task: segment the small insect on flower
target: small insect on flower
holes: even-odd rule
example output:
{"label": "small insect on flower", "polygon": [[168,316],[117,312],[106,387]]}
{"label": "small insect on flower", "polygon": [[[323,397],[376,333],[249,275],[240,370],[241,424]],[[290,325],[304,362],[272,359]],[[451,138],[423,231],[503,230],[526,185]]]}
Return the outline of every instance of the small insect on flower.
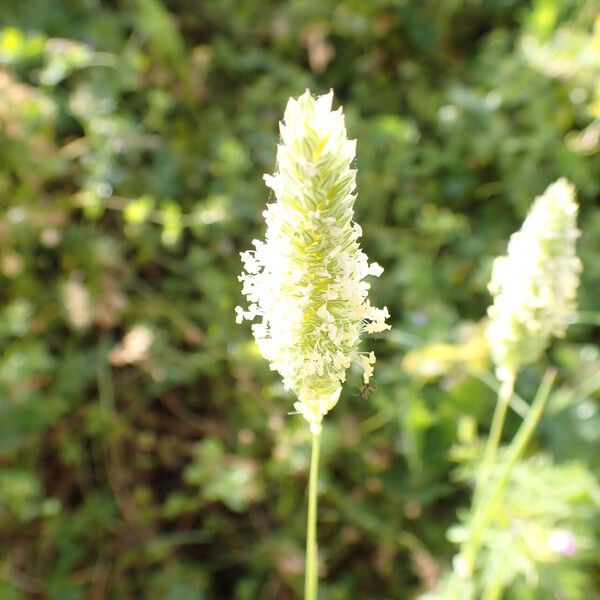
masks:
{"label": "small insect on flower", "polygon": [[360,247],[361,227],[353,221],[356,183],[356,171],[350,167],[356,153],[356,141],[347,139],[343,109],[332,110],[333,92],[314,99],[308,90],[302,96],[289,100],[280,128],[281,142],[277,151],[277,173],[265,176],[265,183],[273,190],[276,202],[268,204],[264,214],[267,226],[265,241],[253,241],[255,249],[241,254],[245,269],[240,278],[249,305],[247,309],[236,307],[237,321],[261,319],[251,327],[260,352],[281,375],[285,387],[299,398],[294,407],[313,427],[319,427],[322,417],[337,403],[347,370],[355,360],[363,367],[365,385],[372,373],[375,355],[358,352],[361,335],[389,329],[387,308],[373,308],[367,297],[370,284],[362,280],[369,276],[379,276],[383,270],[377,263],[370,263]]}
{"label": "small insect on flower", "polygon": [[370,394],[373,390],[373,387],[368,383],[363,383],[360,387],[360,392],[361,396],[364,400],[368,399]]}

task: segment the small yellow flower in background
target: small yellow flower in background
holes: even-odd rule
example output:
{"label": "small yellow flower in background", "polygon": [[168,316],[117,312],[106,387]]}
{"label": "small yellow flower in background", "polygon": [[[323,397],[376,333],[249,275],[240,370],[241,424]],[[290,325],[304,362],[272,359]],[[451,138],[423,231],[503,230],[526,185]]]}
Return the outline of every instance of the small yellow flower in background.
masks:
{"label": "small yellow flower in background", "polygon": [[563,337],[566,330],[568,316],[576,309],[576,295],[582,266],[576,254],[575,244],[580,233],[576,226],[578,207],[575,198],[575,189],[566,179],[561,178],[547,188],[544,194],[536,199],[520,230],[511,236],[506,256],[495,258],[489,290],[494,297],[493,305],[488,309],[489,323],[486,334],[498,378],[502,381],[513,381],[520,367],[536,361],[549,344],[552,336]]}
{"label": "small yellow flower in background", "polygon": [[356,140],[348,140],[342,108],[331,111],[333,92],[314,99],[308,90],[302,96],[289,100],[280,128],[281,140],[277,153],[277,173],[265,176],[265,181],[275,194],[276,202],[268,205],[264,213],[267,229],[265,241],[253,240],[254,250],[242,253],[245,270],[240,277],[249,305],[247,310],[237,307],[237,321],[259,319],[252,327],[260,352],[281,375],[285,387],[299,398],[294,407],[311,425],[318,426],[323,416],[337,403],[347,370],[354,359],[363,367],[365,384],[373,372],[374,354],[357,352],[361,334],[379,332],[391,327],[385,323],[389,311],[372,307],[367,297],[370,284],[363,281],[367,275],[379,276],[383,270],[377,263],[370,263],[358,244],[362,233],[360,226],[353,222],[356,180],[356,171],[350,166],[355,156]]}

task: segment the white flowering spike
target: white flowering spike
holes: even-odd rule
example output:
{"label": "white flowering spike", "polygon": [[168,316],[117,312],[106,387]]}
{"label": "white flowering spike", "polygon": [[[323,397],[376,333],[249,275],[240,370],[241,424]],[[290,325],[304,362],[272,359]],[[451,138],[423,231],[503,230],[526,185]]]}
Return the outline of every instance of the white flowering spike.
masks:
{"label": "white flowering spike", "polygon": [[511,236],[506,256],[495,258],[489,290],[494,297],[493,305],[488,309],[489,322],[486,333],[498,378],[505,382],[513,380],[521,366],[535,362],[547,347],[552,336],[560,337],[565,334],[568,316],[576,309],[576,295],[581,264],[576,254],[575,243],[580,233],[576,226],[578,207],[575,198],[575,189],[566,179],[561,178],[547,188],[544,194],[536,199],[520,230]]}
{"label": "white flowering spike", "polygon": [[355,156],[356,140],[348,140],[342,109],[331,110],[333,92],[314,99],[308,90],[297,99],[290,98],[280,125],[281,141],[277,151],[277,173],[264,176],[265,182],[273,191],[276,199],[264,212],[267,228],[265,241],[254,240],[255,249],[241,254],[245,269],[240,277],[249,305],[247,310],[237,307],[237,321],[260,319],[251,327],[260,352],[281,375],[285,387],[299,398],[293,407],[317,428],[323,416],[337,403],[346,372],[353,360],[363,365],[367,382],[375,359],[373,353],[362,355],[357,350],[362,332],[378,332],[390,328],[385,322],[389,311],[372,307],[367,297],[370,284],[362,280],[368,275],[380,276],[382,269],[377,263],[369,263],[359,244],[362,228],[353,222],[356,180],[356,172],[350,166]]}

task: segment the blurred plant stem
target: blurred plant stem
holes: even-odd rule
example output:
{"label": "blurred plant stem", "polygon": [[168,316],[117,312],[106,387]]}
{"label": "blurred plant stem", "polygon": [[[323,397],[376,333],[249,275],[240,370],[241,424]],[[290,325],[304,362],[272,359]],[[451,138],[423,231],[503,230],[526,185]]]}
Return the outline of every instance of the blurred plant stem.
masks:
{"label": "blurred plant stem", "polygon": [[491,426],[490,432],[488,436],[480,469],[479,476],[476,483],[475,494],[475,502],[478,502],[481,495],[486,486],[492,468],[495,462],[497,451],[501,438],[508,407],[513,394],[515,379],[515,374],[512,374],[510,378],[503,382],[499,391]]}
{"label": "blurred plant stem", "polygon": [[472,577],[477,555],[483,543],[483,535],[491,517],[502,499],[511,474],[514,467],[527,447],[542,415],[556,375],[556,370],[548,370],[539,386],[538,391],[529,411],[516,434],[509,447],[507,457],[497,478],[493,479],[489,490],[482,489],[479,500],[476,500],[468,538],[464,543],[460,553],[455,559],[454,569],[451,578],[447,597],[451,600],[464,600],[463,585],[468,578]]}
{"label": "blurred plant stem", "polygon": [[487,585],[482,596],[482,600],[497,600],[501,597],[500,595],[502,592],[504,586],[503,585],[502,577],[495,575],[490,581]]}
{"label": "blurred plant stem", "polygon": [[320,441],[322,426],[313,424],[311,425],[312,439],[312,446],[309,485],[308,509],[306,543],[305,597],[305,600],[316,600],[317,596],[318,582],[318,559],[317,536],[317,494],[319,461]]}
{"label": "blurred plant stem", "polygon": [[[492,373],[488,371],[473,368],[465,364],[462,368],[470,376],[480,381],[498,395],[500,392],[500,386]],[[510,407],[516,414],[522,418],[525,417],[529,409],[529,404],[513,390],[513,393],[509,403]]]}

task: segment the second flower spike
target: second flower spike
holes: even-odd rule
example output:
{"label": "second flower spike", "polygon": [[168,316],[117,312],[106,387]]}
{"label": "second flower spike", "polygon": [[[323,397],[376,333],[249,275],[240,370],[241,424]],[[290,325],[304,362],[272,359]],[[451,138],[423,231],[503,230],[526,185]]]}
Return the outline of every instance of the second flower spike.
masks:
{"label": "second flower spike", "polygon": [[575,189],[566,179],[562,178],[548,187],[544,194],[536,199],[520,230],[511,236],[506,256],[495,258],[489,289],[495,300],[487,312],[490,318],[487,330],[487,338],[496,367],[497,376],[502,381],[512,381],[521,367],[536,361],[549,344],[552,336],[564,336],[569,315],[576,309],[576,296],[581,265],[576,253],[575,243],[580,233],[576,226],[578,207],[575,198]]}

